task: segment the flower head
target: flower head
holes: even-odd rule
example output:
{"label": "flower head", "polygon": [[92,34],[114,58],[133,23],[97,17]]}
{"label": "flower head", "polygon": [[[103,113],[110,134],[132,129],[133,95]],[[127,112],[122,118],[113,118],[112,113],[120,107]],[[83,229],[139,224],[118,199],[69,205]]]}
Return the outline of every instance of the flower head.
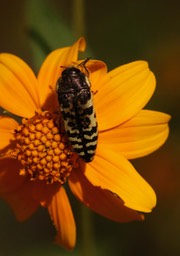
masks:
{"label": "flower head", "polygon": [[49,54],[42,65],[37,78],[26,63],[14,55],[5,53],[0,54],[0,84],[1,88],[0,101],[0,106],[8,112],[22,118],[19,122],[7,115],[1,115],[0,120],[0,196],[9,203],[19,221],[23,221],[32,215],[40,205],[47,208],[57,230],[56,242],[65,247],[70,249],[74,247],[76,239],[76,227],[70,204],[63,184],[68,182],[71,191],[80,201],[96,212],[114,221],[123,222],[134,220],[143,220],[143,215],[139,212],[150,212],[156,203],[156,197],[152,188],[136,171],[128,160],[147,155],[161,146],[165,141],[168,135],[168,122],[170,117],[163,113],[147,110],[142,110],[154,92],[155,86],[155,79],[146,62],[138,61],[127,64],[108,72],[104,62],[90,59],[86,64],[91,85],[91,89],[94,93],[93,102],[96,113],[99,133],[96,153],[92,162],[86,163],[73,151],[63,127],[63,122],[57,98],[56,88],[57,80],[61,75],[62,67],[76,66],[81,62],[78,58],[78,52],[85,50],[85,40],[81,37],[73,46],[58,49]]}

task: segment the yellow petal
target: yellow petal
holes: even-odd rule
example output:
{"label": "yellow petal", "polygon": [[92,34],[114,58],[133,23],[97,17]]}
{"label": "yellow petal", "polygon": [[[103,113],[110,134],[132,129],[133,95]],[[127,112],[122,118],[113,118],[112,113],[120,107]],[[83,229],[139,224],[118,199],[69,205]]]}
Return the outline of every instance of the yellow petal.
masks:
{"label": "yellow petal", "polygon": [[100,133],[99,135],[98,142],[101,146],[110,148],[111,150],[119,153],[125,157],[125,158],[130,159],[141,157],[151,153],[156,150],[165,142],[167,138],[169,133],[168,122],[170,120],[170,116],[166,114],[154,111],[142,110],[134,117],[128,121],[119,126],[109,130]]}
{"label": "yellow petal", "polygon": [[0,97],[0,106],[3,108],[16,115],[24,117],[31,117],[34,113],[40,107],[39,102],[37,87],[37,80],[34,74],[28,65],[23,61],[19,58],[11,54],[2,53],[4,54],[0,54],[0,86],[1,90]]}
{"label": "yellow petal", "polygon": [[105,189],[110,191],[120,197],[124,201],[124,205],[134,210],[142,212],[150,212],[156,203],[156,196],[153,190],[150,186],[136,171],[130,163],[130,162],[120,155],[115,152],[111,152],[110,150],[98,147],[97,154],[92,162],[81,167],[85,175],[90,182],[95,186],[101,187],[101,189]]}
{"label": "yellow petal", "polygon": [[[100,86],[100,82],[102,83],[104,79],[105,76],[106,78],[107,71],[107,67],[105,63],[101,61],[97,60],[93,60],[89,59],[85,64],[85,68],[87,69],[88,73],[88,75],[86,71],[86,70],[83,69],[83,65],[82,68],[82,70],[89,78],[91,85],[91,91],[95,94],[97,93]],[[79,60],[73,64],[76,66],[77,66],[83,63],[85,61],[83,60]]]}
{"label": "yellow petal", "polygon": [[52,108],[56,108],[57,102],[56,103],[57,98],[56,93],[56,84],[59,77],[62,71],[62,67],[72,65],[72,62],[77,61],[79,51],[84,51],[85,47],[85,42],[84,38],[80,38],[73,46],[64,48],[61,48],[54,51],[49,54],[42,65],[38,75],[39,88],[40,94],[41,106],[42,106],[47,109]]}
{"label": "yellow petal", "polygon": [[106,79],[102,84],[99,80],[99,87],[97,92],[94,97],[94,102],[96,110],[97,117],[99,129],[100,131],[112,128],[121,124],[128,120],[138,113],[146,104],[149,100],[153,93],[155,88],[155,78],[153,74],[149,69],[147,63],[143,61],[137,61],[119,67],[113,70],[107,74]]}
{"label": "yellow petal", "polygon": [[63,187],[60,187],[58,191],[53,197],[51,202],[48,207],[49,212],[52,220],[57,230],[58,234],[57,234],[55,242],[66,248],[71,250],[75,246],[76,238],[76,228],[74,219],[70,204],[67,196],[65,191]]}
{"label": "yellow petal", "polygon": [[[0,116],[0,133],[1,137],[0,142],[0,150],[6,148],[5,150],[11,149],[12,143],[12,142],[14,139],[14,134],[13,132],[16,128],[18,124],[15,120],[9,117],[5,116]],[[3,152],[1,151],[0,151],[1,154]]]}
{"label": "yellow petal", "polygon": [[95,211],[97,213],[101,215],[114,221],[121,222],[126,222],[134,220],[142,220],[143,216],[135,211],[128,208],[124,206],[123,201],[118,197],[109,191],[108,190],[104,190],[99,187],[93,186],[85,177],[81,171],[77,169],[72,172],[69,178],[69,185],[71,190],[76,197],[83,203],[88,207]]}
{"label": "yellow petal", "polygon": [[90,81],[91,85],[91,90],[93,93],[95,98],[100,86],[100,80],[102,84],[107,73],[107,67],[105,63],[101,61],[95,60],[90,60],[87,64],[87,68],[90,73],[89,76]]}

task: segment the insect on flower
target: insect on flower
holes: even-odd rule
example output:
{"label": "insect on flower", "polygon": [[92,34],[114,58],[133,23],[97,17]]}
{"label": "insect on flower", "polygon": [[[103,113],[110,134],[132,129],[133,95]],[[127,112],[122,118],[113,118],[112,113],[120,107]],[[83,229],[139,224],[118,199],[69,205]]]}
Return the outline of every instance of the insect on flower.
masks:
{"label": "insect on flower", "polygon": [[[61,76],[57,82],[57,90],[58,98],[63,119],[64,123],[64,127],[70,142],[72,146],[74,151],[86,162],[92,161],[95,154],[97,143],[98,134],[96,117],[93,104],[93,96],[90,87],[91,87],[90,82],[88,78],[89,73],[85,65],[89,59],[88,57],[87,59],[80,63],[77,67],[73,66],[68,67],[64,69]],[[81,66],[85,72],[81,71]]]}
{"label": "insect on flower", "polygon": [[[76,225],[71,205],[66,192],[67,186],[79,201],[97,213],[113,221],[119,222],[140,221],[144,220],[143,213],[149,213],[156,206],[156,196],[154,191],[151,187],[137,172],[129,160],[145,156],[158,149],[167,139],[169,132],[168,124],[170,116],[161,112],[149,110],[144,108],[154,92],[156,81],[154,75],[149,68],[148,63],[144,61],[136,61],[118,67],[109,72],[105,63],[99,60],[86,60],[74,65],[78,60],[78,53],[85,50],[86,43],[84,38],[80,38],[73,45],[57,49],[50,53],[44,61],[36,78],[32,69],[22,60],[17,56],[7,53],[0,53],[0,106],[11,115],[0,115],[0,197],[8,203],[19,221],[23,221],[27,219],[41,206],[47,209],[57,231],[55,242],[69,250],[73,249],[76,243]],[[88,163],[83,162],[92,160],[97,141],[97,125],[93,106],[95,106],[98,124],[98,145],[92,162]],[[57,79],[57,75],[60,67],[64,67],[61,78]],[[65,135],[64,131],[63,118],[68,131]],[[68,132],[70,138],[75,145],[71,146],[68,140]],[[77,161],[75,153],[76,148],[80,153]],[[62,116],[57,111],[59,105],[62,109]],[[92,92],[98,91],[92,102]],[[60,104],[56,101],[58,94]],[[18,118],[19,122],[14,119],[13,115]],[[68,122],[72,122],[71,126]]]}

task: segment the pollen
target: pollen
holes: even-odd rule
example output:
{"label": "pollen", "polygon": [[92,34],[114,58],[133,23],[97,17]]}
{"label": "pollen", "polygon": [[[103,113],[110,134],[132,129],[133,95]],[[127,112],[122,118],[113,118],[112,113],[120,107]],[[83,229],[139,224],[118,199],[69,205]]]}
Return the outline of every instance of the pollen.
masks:
{"label": "pollen", "polygon": [[70,174],[72,169],[72,151],[68,143],[68,140],[65,133],[60,133],[58,116],[52,114],[47,111],[40,113],[36,113],[35,116],[29,119],[23,119],[21,124],[17,127],[15,132],[16,140],[17,140],[16,149],[12,154],[14,156],[20,161],[22,167],[19,174],[24,176],[26,175],[32,180],[43,180],[47,183],[51,184],[55,182],[59,182],[62,184],[64,183]]}

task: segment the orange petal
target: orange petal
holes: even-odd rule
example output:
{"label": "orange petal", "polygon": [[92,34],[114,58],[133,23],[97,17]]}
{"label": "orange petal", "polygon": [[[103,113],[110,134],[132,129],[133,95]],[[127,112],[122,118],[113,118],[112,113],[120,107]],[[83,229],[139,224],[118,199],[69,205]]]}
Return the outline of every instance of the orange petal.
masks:
{"label": "orange petal", "polygon": [[58,183],[51,184],[47,184],[43,181],[38,181],[38,180],[33,182],[33,187],[32,194],[34,199],[40,203],[43,207],[47,207],[50,203],[54,194],[58,191],[60,184]]}
{"label": "orange petal", "polygon": [[72,64],[72,62],[77,61],[79,51],[84,51],[85,47],[85,42],[84,38],[80,38],[73,46],[69,47],[61,48],[54,51],[49,54],[42,65],[40,71],[38,75],[39,88],[41,100],[41,106],[43,106],[47,109],[52,108],[56,108],[56,103],[57,105],[56,98],[57,98],[55,94],[56,92],[56,84],[62,70],[62,66],[68,66]]}
{"label": "orange petal", "polygon": [[100,131],[112,128],[121,124],[128,120],[138,113],[146,104],[149,100],[153,93],[155,88],[155,78],[153,74],[149,69],[147,63],[143,61],[137,61],[129,64],[124,65],[117,68],[108,73],[104,82],[99,81],[99,87],[94,99],[99,129]]}
{"label": "orange petal", "polygon": [[124,201],[124,205],[134,210],[142,212],[150,212],[156,203],[156,196],[153,190],[150,186],[136,171],[130,163],[130,162],[120,155],[115,152],[109,150],[99,146],[97,150],[97,154],[92,162],[81,167],[85,175],[90,182],[95,186],[101,187],[101,189],[105,189],[110,191],[118,196]]}
{"label": "orange petal", "polygon": [[14,135],[13,131],[17,128],[18,123],[13,119],[9,117],[5,116],[0,116],[0,133],[1,137],[0,142],[0,150],[1,150],[6,147],[7,150],[9,146],[11,149],[11,144],[10,144],[14,139]]}
{"label": "orange petal", "polygon": [[38,108],[39,110],[39,101],[37,87],[37,80],[34,74],[28,65],[23,61],[19,58],[11,54],[2,53],[4,54],[0,54],[0,83],[1,87],[0,102],[0,106],[3,108],[16,115],[24,117],[31,117]]}
{"label": "orange petal", "polygon": [[76,227],[73,215],[69,201],[65,191],[63,187],[60,187],[58,191],[53,197],[51,202],[48,207],[49,212],[53,222],[58,232],[55,242],[59,244],[67,249],[73,249],[75,245],[76,239]]}
{"label": "orange petal", "polygon": [[39,204],[39,203],[32,198],[32,183],[27,181],[25,177],[19,175],[20,165],[18,161],[14,159],[6,157],[2,157],[4,158],[0,158],[0,196],[9,204],[13,211],[16,217],[19,221],[22,221],[30,217],[37,208]]}
{"label": "orange petal", "polygon": [[12,193],[12,191],[16,190],[24,183],[25,177],[19,175],[19,171],[21,167],[21,166],[18,161],[12,158],[6,157],[1,157],[0,160],[0,196],[6,193]]}
{"label": "orange petal", "polygon": [[3,199],[9,204],[13,211],[18,221],[23,221],[30,217],[37,209],[39,207],[39,203],[32,198],[32,183],[27,181],[25,181],[19,188],[10,193],[7,193],[3,194]]}
{"label": "orange petal", "polygon": [[156,150],[165,142],[167,138],[169,133],[168,122],[170,120],[170,116],[166,114],[154,111],[142,110],[134,117],[128,121],[121,125],[112,129],[102,132],[99,135],[98,142],[101,146],[110,148],[113,151],[118,152],[126,158],[131,159],[141,157],[151,153]]}
{"label": "orange petal", "polygon": [[142,220],[143,216],[135,211],[125,207],[122,200],[114,194],[107,190],[104,190],[99,187],[94,186],[88,181],[80,170],[76,170],[71,173],[71,175],[69,179],[69,184],[72,191],[75,196],[83,203],[88,207],[95,211],[97,213],[101,215],[114,221],[121,222],[126,222],[134,220]]}

